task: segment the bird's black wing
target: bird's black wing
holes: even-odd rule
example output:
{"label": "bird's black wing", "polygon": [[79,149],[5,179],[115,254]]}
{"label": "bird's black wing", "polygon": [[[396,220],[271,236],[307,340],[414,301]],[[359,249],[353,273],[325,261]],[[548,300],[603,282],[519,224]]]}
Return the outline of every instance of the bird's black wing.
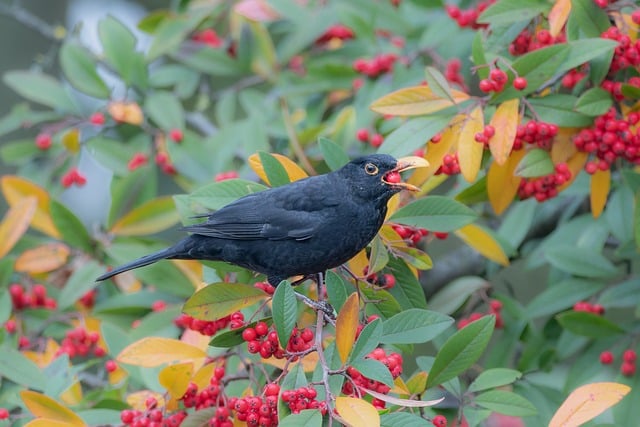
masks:
{"label": "bird's black wing", "polygon": [[305,240],[313,236],[320,225],[324,214],[324,210],[336,205],[339,201],[334,193],[323,191],[323,181],[310,180],[299,185],[290,185],[250,195],[237,200],[210,215],[209,219],[205,222],[184,227],[186,231],[201,235],[218,238],[238,240],[282,240],[286,239]]}

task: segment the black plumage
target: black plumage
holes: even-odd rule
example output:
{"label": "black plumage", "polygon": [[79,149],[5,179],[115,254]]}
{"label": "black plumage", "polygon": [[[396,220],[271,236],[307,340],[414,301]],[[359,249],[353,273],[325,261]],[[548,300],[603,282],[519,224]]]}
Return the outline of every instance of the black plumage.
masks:
{"label": "black plumage", "polygon": [[340,266],[358,253],[373,239],[383,223],[390,197],[403,189],[417,189],[410,185],[399,181],[396,173],[414,167],[427,166],[427,162],[418,156],[397,160],[387,155],[369,155],[352,161],[337,171],[300,180],[286,185],[245,196],[210,214],[205,222],[183,228],[191,234],[173,246],[118,267],[96,279],[102,281],[122,272],[147,265],[163,259],[186,259],[224,261],[267,275],[269,282],[275,286],[282,280],[295,276],[310,276]]}

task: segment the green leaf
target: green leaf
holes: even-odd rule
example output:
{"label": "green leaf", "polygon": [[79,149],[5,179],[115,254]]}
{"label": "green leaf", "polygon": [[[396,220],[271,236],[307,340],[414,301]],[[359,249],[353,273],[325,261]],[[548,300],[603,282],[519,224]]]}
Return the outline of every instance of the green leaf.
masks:
{"label": "green leaf", "polygon": [[625,331],[617,324],[599,315],[590,312],[572,311],[567,311],[556,316],[557,320],[562,327],[577,335],[593,338],[607,338],[613,335],[622,333]]}
{"label": "green leaf", "polygon": [[427,387],[430,388],[443,383],[457,376],[469,368],[479,359],[490,340],[495,324],[495,316],[485,316],[478,320],[471,323],[451,336],[443,345],[437,355],[427,380]]}
{"label": "green leaf", "polygon": [[342,276],[339,275],[333,271],[330,270],[326,272],[325,279],[325,285],[327,289],[328,299],[329,303],[333,306],[337,313],[339,312],[347,298],[350,294],[354,292],[355,288],[345,281]]}
{"label": "green leaf", "polygon": [[397,314],[383,322],[383,333],[380,342],[387,344],[407,344],[427,342],[437,336],[449,327],[453,323],[453,319],[446,315],[434,311],[419,309],[409,309]]}
{"label": "green leaf", "polygon": [[367,358],[365,359],[353,360],[350,365],[358,370],[364,377],[380,382],[390,387],[393,387],[393,378],[389,370],[383,363],[377,360]]}
{"label": "green leaf", "polygon": [[388,154],[397,157],[405,156],[424,146],[433,136],[445,128],[455,114],[455,111],[450,114],[431,115],[428,117],[419,117],[409,119],[388,135],[386,137],[378,152]]}
{"label": "green leaf", "polygon": [[389,318],[401,312],[402,308],[395,298],[388,292],[382,289],[375,289],[367,287],[362,287],[360,290],[367,299],[375,301],[377,303],[368,305],[367,310],[368,308],[367,314],[377,313],[381,314],[383,318]]}
{"label": "green leaf", "polygon": [[165,196],[150,200],[135,208],[126,214],[121,218],[112,226],[110,231],[116,235],[131,236],[136,236],[152,234],[165,230],[178,222],[179,218],[172,197]]}
{"label": "green leaf", "polygon": [[452,103],[456,103],[451,93],[451,89],[445,77],[435,68],[431,66],[427,66],[425,69],[425,79],[429,87],[434,93],[442,98],[449,99]]}
{"label": "green leaf", "polygon": [[265,293],[251,285],[224,282],[211,284],[201,289],[191,296],[185,303],[183,308],[183,312],[195,318],[203,320],[215,320],[226,316],[243,308],[248,307],[265,298]]}
{"label": "green leaf", "polygon": [[410,413],[406,412],[392,412],[390,413],[385,413],[381,414],[381,427],[395,427],[399,426],[408,427],[433,427],[433,424],[425,419],[415,414]]}
{"label": "green leaf", "polygon": [[369,266],[368,271],[370,274],[377,273],[385,267],[389,260],[389,255],[385,245],[379,235],[376,235],[371,243],[371,249],[369,257]]}
{"label": "green leaf", "polygon": [[487,176],[485,175],[476,180],[473,184],[469,185],[457,194],[455,195],[454,199],[457,201],[466,205],[471,205],[480,203],[488,201],[487,182]]}
{"label": "green leaf", "polygon": [[325,162],[331,170],[335,170],[339,169],[350,161],[349,157],[345,151],[341,146],[330,140],[321,136],[318,140],[318,145],[323,156]]}
{"label": "green leaf", "polygon": [[125,83],[131,85],[136,85],[144,90],[147,85],[147,70],[143,54],[135,50],[136,46],[136,38],[129,28],[112,16],[108,16],[99,22],[98,27],[98,34],[103,47],[103,52],[106,60],[109,64],[122,78]]}
{"label": "green leaf", "polygon": [[611,26],[609,18],[605,10],[597,6],[593,0],[571,0],[571,12],[568,19],[567,27],[575,27],[583,38],[593,38],[600,37],[601,34]]}
{"label": "green leaf", "polygon": [[217,210],[236,200],[241,197],[267,189],[267,186],[255,182],[242,179],[231,179],[218,182],[211,183],[199,188],[192,193],[189,197],[192,201],[197,203],[208,209]]}
{"label": "green leaf", "polygon": [[496,412],[511,416],[524,417],[537,415],[538,411],[534,405],[526,399],[512,392],[503,390],[491,390],[476,396],[473,400],[475,404],[492,410]]}
{"label": "green leaf", "polygon": [[553,266],[561,270],[577,276],[592,278],[602,278],[615,276],[618,272],[616,266],[599,252],[590,248],[563,245],[552,247],[546,250],[544,255],[546,260]]}
{"label": "green leaf", "polygon": [[634,215],[633,222],[634,236],[636,244],[636,247],[640,248],[640,198],[638,194],[636,194],[634,208]]}
{"label": "green leaf", "polygon": [[532,106],[535,110],[540,120],[558,125],[564,127],[581,127],[590,126],[593,121],[593,117],[582,112],[577,111],[575,106],[578,101],[577,97],[566,94],[553,94],[542,97],[529,99]]}
{"label": "green leaf", "polygon": [[466,206],[447,197],[441,196],[428,196],[412,202],[396,211],[391,217],[389,221],[427,229],[431,231],[449,232],[457,229],[472,222],[477,218],[477,214],[471,209]]}
{"label": "green leaf", "polygon": [[18,384],[37,390],[43,391],[46,385],[46,379],[40,369],[35,363],[28,359],[20,352],[5,345],[0,349],[0,376],[10,380]]}
{"label": "green leaf", "polygon": [[154,121],[157,126],[166,131],[174,129],[184,130],[185,122],[183,107],[172,93],[161,91],[153,93],[146,98],[144,108],[149,117]]}
{"label": "green leaf", "polygon": [[399,247],[394,249],[394,255],[403,260],[408,264],[420,270],[428,270],[433,267],[433,263],[429,255],[422,251],[416,248],[410,247]]}
{"label": "green leaf", "polygon": [[103,267],[94,261],[88,261],[83,264],[76,270],[72,274],[66,282],[64,287],[57,298],[59,310],[64,310],[72,305],[81,297],[89,291],[97,286],[99,284],[94,280],[103,272]]}
{"label": "green leaf", "polygon": [[640,88],[636,86],[628,84],[622,84],[621,88],[621,92],[625,97],[633,100],[638,99],[640,99]]}
{"label": "green leaf", "polygon": [[615,308],[634,307],[640,304],[640,278],[632,278],[630,279],[616,284],[609,287],[602,293],[598,299],[598,302],[607,308]]}
{"label": "green leaf", "polygon": [[391,294],[400,304],[403,309],[418,308],[423,309],[427,309],[426,298],[421,283],[415,275],[413,270],[404,262],[404,258],[392,258],[389,263],[387,268],[392,273],[396,280],[396,285],[389,290]]}
{"label": "green leaf", "polygon": [[633,239],[634,192],[627,186],[621,186],[618,190],[614,191],[607,203],[605,210],[604,217],[612,234],[621,242],[626,242]]}
{"label": "green leaf", "polygon": [[273,320],[280,344],[281,348],[286,348],[290,337],[297,320],[297,301],[294,290],[288,281],[283,281],[277,286],[272,298],[272,308]]}
{"label": "green leaf", "polygon": [[554,172],[554,166],[548,151],[540,149],[531,149],[522,159],[517,166],[515,170],[516,175],[529,178],[530,177],[538,177],[548,175]]}
{"label": "green leaf", "polygon": [[528,21],[546,11],[549,7],[546,2],[539,0],[500,0],[489,7],[478,17],[478,22],[492,24],[492,25],[507,24],[522,21]]}
{"label": "green leaf", "polygon": [[445,314],[452,314],[461,307],[470,296],[480,290],[489,288],[489,283],[483,278],[475,276],[465,276],[454,280],[438,291],[435,295],[430,298],[428,306],[432,309]]}
{"label": "green leaf", "polygon": [[65,89],[60,82],[50,76],[34,71],[11,71],[4,74],[3,79],[6,85],[10,87],[20,95],[30,101],[41,104],[62,112],[73,113],[78,113],[78,109],[74,101]]}
{"label": "green leaf", "polygon": [[229,56],[225,50],[221,49],[202,48],[194,52],[184,50],[176,52],[172,55],[173,57],[189,68],[201,73],[218,77],[242,75],[245,71],[240,67],[238,62]]}
{"label": "green leaf", "polygon": [[315,409],[307,409],[303,410],[296,414],[291,414],[281,419],[278,423],[279,427],[322,427],[322,415],[320,411]]}
{"label": "green leaf", "polygon": [[613,100],[610,93],[598,87],[594,87],[585,91],[578,99],[575,105],[575,110],[581,113],[592,117],[599,116],[607,112],[613,103]]}
{"label": "green leaf", "polygon": [[86,48],[72,42],[65,42],[60,50],[60,64],[65,75],[73,87],[86,94],[98,98],[107,99],[110,95],[110,90],[97,72],[97,61]]}
{"label": "green leaf", "polygon": [[154,32],[154,37],[151,45],[147,53],[147,59],[149,62],[155,60],[160,56],[177,50],[179,46],[198,23],[199,18],[193,16],[188,19],[185,15],[180,15],[166,18],[158,25]]}
{"label": "green leaf", "polygon": [[[478,31],[475,35],[472,44],[472,55],[473,63],[477,66],[479,66],[487,64],[487,61],[485,53],[485,44],[482,31]],[[489,67],[480,67],[477,69],[478,79],[484,79],[488,78],[490,72]]]}
{"label": "green leaf", "polygon": [[274,156],[269,153],[263,152],[259,152],[259,157],[265,173],[272,187],[276,187],[288,184],[290,181],[289,175],[284,167]]}
{"label": "green leaf", "polygon": [[53,223],[60,232],[62,236],[62,240],[75,248],[81,249],[86,252],[91,252],[93,249],[93,242],[83,223],[64,205],[53,199],[51,199],[49,207]]}
{"label": "green leaf", "polygon": [[468,392],[476,392],[493,388],[499,387],[510,384],[514,382],[522,377],[522,373],[516,370],[505,368],[496,368],[490,369],[484,371],[469,385]]}
{"label": "green leaf", "polygon": [[527,316],[532,319],[553,314],[565,309],[572,307],[574,303],[588,298],[602,289],[605,285],[604,283],[574,278],[569,278],[553,285],[536,296],[529,304],[526,309]]}
{"label": "green leaf", "polygon": [[380,342],[383,331],[382,321],[379,319],[375,319],[364,327],[358,337],[354,345],[349,358],[347,364],[351,361],[363,358],[376,348]]}

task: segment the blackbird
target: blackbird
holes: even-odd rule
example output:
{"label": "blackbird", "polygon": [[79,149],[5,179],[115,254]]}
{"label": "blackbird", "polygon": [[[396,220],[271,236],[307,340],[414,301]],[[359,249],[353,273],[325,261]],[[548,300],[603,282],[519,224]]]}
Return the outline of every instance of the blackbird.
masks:
{"label": "blackbird", "polygon": [[340,169],[324,175],[309,177],[286,185],[247,195],[210,214],[205,222],[184,227],[190,235],[169,248],[148,255],[116,268],[98,277],[96,281],[102,281],[125,271],[148,265],[163,259],[179,259],[225,261],[266,275],[270,284],[277,286],[281,281],[294,276],[310,277],[341,265],[354,256],[372,240],[382,226],[390,197],[404,189],[418,191],[418,187],[400,181],[399,172],[412,168],[429,166],[425,159],[413,156],[397,160],[388,155],[376,154],[355,159]]}

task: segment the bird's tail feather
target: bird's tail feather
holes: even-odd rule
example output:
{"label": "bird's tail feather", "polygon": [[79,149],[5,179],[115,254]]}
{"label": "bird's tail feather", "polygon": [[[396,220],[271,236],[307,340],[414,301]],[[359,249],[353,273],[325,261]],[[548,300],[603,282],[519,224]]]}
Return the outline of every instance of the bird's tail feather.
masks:
{"label": "bird's tail feather", "polygon": [[149,265],[163,259],[174,258],[178,254],[174,246],[142,257],[138,259],[110,270],[96,279],[96,281],[103,281],[123,272],[148,265]]}

